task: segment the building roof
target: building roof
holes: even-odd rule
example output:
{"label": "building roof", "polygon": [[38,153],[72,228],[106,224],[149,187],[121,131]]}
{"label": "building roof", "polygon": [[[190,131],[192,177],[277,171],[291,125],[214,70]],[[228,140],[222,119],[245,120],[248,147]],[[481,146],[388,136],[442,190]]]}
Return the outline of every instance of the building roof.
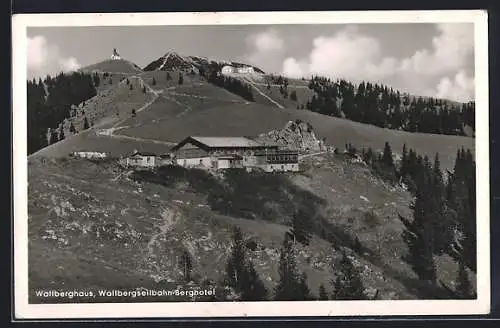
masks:
{"label": "building roof", "polygon": [[212,137],[190,136],[180,142],[171,149],[175,150],[181,147],[188,142],[192,142],[198,145],[202,145],[208,148],[257,148],[276,147],[273,145],[269,145],[260,143],[247,137]]}
{"label": "building roof", "polygon": [[129,155],[130,157],[137,156],[156,156],[156,154],[151,152],[140,152],[136,151]]}
{"label": "building roof", "polygon": [[202,137],[194,136],[193,139],[210,147],[217,148],[230,147],[228,148],[238,147],[242,148],[249,147],[259,147],[264,145],[256,142],[255,141],[245,137]]}

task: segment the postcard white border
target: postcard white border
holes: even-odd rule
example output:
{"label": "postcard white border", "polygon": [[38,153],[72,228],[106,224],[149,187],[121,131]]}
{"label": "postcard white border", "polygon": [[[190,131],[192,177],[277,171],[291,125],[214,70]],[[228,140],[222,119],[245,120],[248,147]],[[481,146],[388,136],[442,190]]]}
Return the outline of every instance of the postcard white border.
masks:
{"label": "postcard white border", "polygon": [[[13,127],[14,221],[14,319],[132,318],[171,317],[253,317],[282,316],[335,316],[344,315],[367,316],[390,315],[428,315],[485,314],[490,312],[490,241],[489,148],[488,40],[487,11],[472,10],[468,11],[376,11],[354,12],[230,12],[208,13],[181,13],[57,14],[22,14],[13,16]],[[116,26],[177,25],[313,24],[408,23],[435,23],[440,22],[464,22],[475,23],[475,37],[476,126],[481,127],[476,129],[477,191],[477,231],[478,239],[477,288],[478,300],[365,301],[261,302],[153,303],[117,303],[44,305],[28,303],[27,162],[26,119],[27,27],[45,26]]]}

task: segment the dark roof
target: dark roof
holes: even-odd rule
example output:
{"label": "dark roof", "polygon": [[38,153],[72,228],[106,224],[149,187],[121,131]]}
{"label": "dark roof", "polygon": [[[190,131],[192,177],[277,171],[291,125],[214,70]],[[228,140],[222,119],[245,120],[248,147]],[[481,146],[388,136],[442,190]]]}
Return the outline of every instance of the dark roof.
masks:
{"label": "dark roof", "polygon": [[131,156],[129,157],[136,156],[156,156],[156,154],[151,152],[134,152],[128,156]]}
{"label": "dark roof", "polygon": [[175,151],[188,142],[190,142],[200,147],[209,148],[251,148],[249,149],[261,148],[276,147],[275,145],[268,145],[260,143],[247,137],[211,137],[189,136],[180,142],[171,149]]}

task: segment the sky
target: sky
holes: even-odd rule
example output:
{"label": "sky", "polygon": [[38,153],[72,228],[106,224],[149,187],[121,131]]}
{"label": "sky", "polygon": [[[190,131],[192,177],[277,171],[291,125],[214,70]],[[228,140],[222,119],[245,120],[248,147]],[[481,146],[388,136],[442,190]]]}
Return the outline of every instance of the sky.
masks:
{"label": "sky", "polygon": [[38,77],[65,71],[71,71],[110,58],[114,47],[122,57],[142,67],[169,51],[174,51],[182,55],[194,55],[212,58],[239,61],[254,65],[269,73],[282,74],[291,77],[309,77],[313,75],[329,76],[333,79],[342,78],[355,82],[362,80],[385,84],[398,90],[416,95],[436,97],[459,101],[474,100],[474,25],[470,23],[452,23],[442,24],[413,23],[409,24],[340,24],[318,25],[233,25],[193,26],[39,27],[29,27],[27,31],[28,41],[28,78]]}

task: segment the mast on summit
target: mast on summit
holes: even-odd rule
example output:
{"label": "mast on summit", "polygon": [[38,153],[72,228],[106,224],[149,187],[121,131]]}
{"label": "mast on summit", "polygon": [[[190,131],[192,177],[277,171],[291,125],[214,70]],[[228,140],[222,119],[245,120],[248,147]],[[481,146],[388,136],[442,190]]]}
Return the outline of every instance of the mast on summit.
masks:
{"label": "mast on summit", "polygon": [[115,47],[113,50],[113,54],[111,55],[111,59],[113,60],[117,60],[121,59],[121,58],[116,49]]}

